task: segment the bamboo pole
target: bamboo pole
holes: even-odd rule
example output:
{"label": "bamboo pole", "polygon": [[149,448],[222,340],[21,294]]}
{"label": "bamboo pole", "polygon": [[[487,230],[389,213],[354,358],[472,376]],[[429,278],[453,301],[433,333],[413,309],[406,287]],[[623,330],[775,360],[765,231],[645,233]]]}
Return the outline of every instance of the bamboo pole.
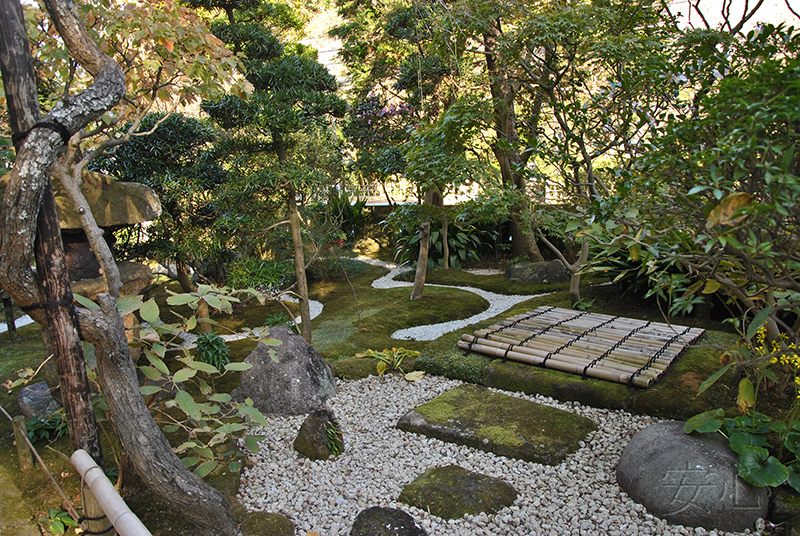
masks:
{"label": "bamboo pole", "polygon": [[[631,378],[632,374],[619,373],[602,369],[592,367],[585,371],[587,376],[614,382],[627,384]],[[583,375],[585,366],[565,362],[550,358],[545,366],[552,369],[575,374]],[[511,359],[536,365],[541,365],[544,359],[539,357],[514,351],[507,352],[507,357]],[[473,344],[471,350],[499,357],[505,356],[506,352],[499,348],[495,348],[478,344]],[[637,376],[632,379],[633,385],[644,388],[650,387],[653,383],[653,379]],[[459,340],[458,347],[462,349],[468,349],[468,343]]]}
{"label": "bamboo pole", "polygon": [[86,451],[79,449],[71,455],[71,460],[86,484],[94,495],[105,514],[120,536],[152,536],[149,530],[143,525],[139,519],[128,507],[119,495],[100,467],[93,460]]}

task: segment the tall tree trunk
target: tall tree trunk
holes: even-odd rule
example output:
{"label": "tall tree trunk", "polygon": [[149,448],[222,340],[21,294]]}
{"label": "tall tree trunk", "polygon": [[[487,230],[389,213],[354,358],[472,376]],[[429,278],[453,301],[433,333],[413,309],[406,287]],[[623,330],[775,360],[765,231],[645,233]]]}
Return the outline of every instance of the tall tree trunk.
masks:
{"label": "tall tree trunk", "polygon": [[[46,332],[45,340],[54,356],[58,372],[61,395],[73,449],[85,449],[101,467],[104,463],[96,419],[91,399],[82,346],[78,335],[71,288],[61,239],[57,213],[49,172],[54,161],[50,160],[40,200],[36,207],[38,213],[34,253],[37,275],[36,280],[40,301],[27,304],[28,309],[36,308],[44,311],[39,320]],[[11,125],[17,151],[21,149],[26,133],[36,124],[40,117],[35,81],[22,8],[17,0],[0,0],[0,38],[2,42],[0,60]]]}
{"label": "tall tree trunk", "polygon": [[5,319],[8,333],[9,333],[9,340],[13,341],[17,339],[15,320],[15,315],[11,298],[6,292],[0,289],[0,295],[2,295]]}
{"label": "tall tree trunk", "polygon": [[[498,41],[502,34],[501,23],[498,18],[487,29],[483,36],[487,69],[490,79],[490,90],[492,97],[496,141],[492,146],[492,150],[498,162],[504,186],[517,188],[523,195],[527,195],[524,175],[520,172],[527,163],[527,157],[523,157],[517,150],[507,150],[506,147],[518,147],[520,141],[517,129],[515,115],[515,101],[517,90],[498,51]],[[535,261],[540,262],[544,259],[534,237],[524,233],[524,205],[517,203],[511,210],[511,222],[512,254],[530,256]]]}
{"label": "tall tree trunk", "polygon": [[[424,286],[426,278],[430,243],[430,220],[427,219],[421,223],[419,233],[420,240],[419,241],[420,250],[418,256],[414,282],[410,299],[413,301],[423,298]],[[429,189],[426,193],[422,204],[431,205],[434,199],[434,189]]]}
{"label": "tall tree trunk", "polygon": [[[312,340],[311,329],[311,321],[307,278],[305,268],[304,248],[302,238],[301,226],[296,199],[297,195],[294,186],[290,184],[287,190],[287,205],[290,229],[292,237],[294,252],[295,273],[297,281],[299,300],[300,304],[301,334],[305,341],[310,344]],[[273,133],[273,141],[280,166],[286,165],[288,158],[283,137],[280,133]]]}

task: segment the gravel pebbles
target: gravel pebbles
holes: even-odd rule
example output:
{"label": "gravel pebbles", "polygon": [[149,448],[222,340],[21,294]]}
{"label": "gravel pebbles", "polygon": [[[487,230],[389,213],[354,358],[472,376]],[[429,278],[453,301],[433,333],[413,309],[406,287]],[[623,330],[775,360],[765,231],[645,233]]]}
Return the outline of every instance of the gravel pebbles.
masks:
{"label": "gravel pebbles", "polygon": [[[458,381],[429,376],[411,384],[396,374],[353,381],[338,381],[339,394],[328,402],[340,421],[347,450],[338,457],[325,461],[309,461],[293,450],[292,443],[305,416],[268,416],[269,427],[257,432],[266,436],[260,452],[254,456],[255,465],[243,473],[239,496],[246,508],[286,514],[296,525],[296,535],[305,536],[310,531],[318,531],[321,536],[347,535],[359,511],[372,506],[399,508],[409,513],[432,536],[525,535],[676,535],[695,534],[718,535],[727,533],[671,525],[647,513],[643,507],[631,501],[615,482],[615,467],[623,448],[636,432],[658,420],[622,412],[588,407],[575,403],[561,403],[545,397],[511,393],[507,394],[584,415],[597,423],[599,429],[588,436],[579,449],[558,466],[548,466],[516,460],[394,429],[397,420],[409,410],[462,383]],[[466,469],[506,480],[520,493],[513,505],[492,515],[482,514],[448,521],[395,501],[404,486],[428,469],[454,463]]]}

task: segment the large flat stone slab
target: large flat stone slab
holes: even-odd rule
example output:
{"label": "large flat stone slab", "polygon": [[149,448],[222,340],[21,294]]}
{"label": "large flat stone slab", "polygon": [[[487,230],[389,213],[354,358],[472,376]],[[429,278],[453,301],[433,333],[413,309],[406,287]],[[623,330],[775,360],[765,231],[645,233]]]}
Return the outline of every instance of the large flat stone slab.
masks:
{"label": "large flat stone slab", "polygon": [[505,507],[512,505],[518,493],[511,485],[500,479],[472,472],[455,465],[431,469],[424,473],[404,488],[397,501],[419,508],[444,519],[458,519],[467,514],[494,513]]}
{"label": "large flat stone slab", "polygon": [[597,428],[590,419],[565,411],[494,392],[486,388],[470,384],[465,384],[439,396],[409,412],[398,421],[397,428],[513,458],[549,465],[557,465],[570,453],[578,449],[579,442]]}

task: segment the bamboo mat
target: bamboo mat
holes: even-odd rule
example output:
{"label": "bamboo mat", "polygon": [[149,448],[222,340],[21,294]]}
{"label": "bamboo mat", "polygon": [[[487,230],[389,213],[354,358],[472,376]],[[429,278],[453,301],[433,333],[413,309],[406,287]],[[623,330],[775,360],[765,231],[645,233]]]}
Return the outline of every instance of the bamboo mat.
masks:
{"label": "bamboo mat", "polygon": [[458,344],[460,349],[537,365],[566,372],[647,388],[664,374],[686,347],[703,335],[704,330],[671,324],[652,322],[559,308],[542,306],[525,314],[511,317],[487,328],[475,331],[472,335],[464,334]]}

